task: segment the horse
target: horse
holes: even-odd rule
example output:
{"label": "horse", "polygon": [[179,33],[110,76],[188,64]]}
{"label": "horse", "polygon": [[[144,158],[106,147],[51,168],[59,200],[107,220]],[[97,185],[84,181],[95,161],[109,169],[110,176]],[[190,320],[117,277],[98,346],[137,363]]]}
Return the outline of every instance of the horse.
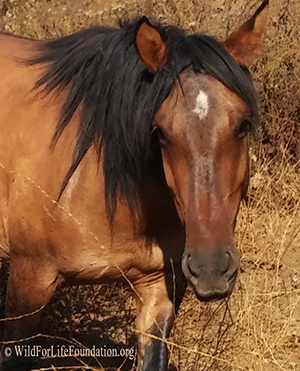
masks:
{"label": "horse", "polygon": [[[268,1],[264,1],[255,14],[221,42],[212,37],[201,34],[188,34],[178,27],[151,22],[144,16],[138,20],[122,23],[116,28],[97,26],[54,40],[33,40],[4,33],[0,33],[0,257],[11,260],[6,298],[3,342],[27,338],[37,334],[44,307],[60,286],[116,282],[129,282],[137,303],[136,327],[139,371],[166,371],[168,366],[168,349],[164,340],[168,337],[188,283],[192,286],[199,301],[212,301],[226,298],[232,293],[239,270],[239,253],[233,235],[239,206],[247,190],[249,175],[247,137],[257,126],[259,121],[258,97],[247,66],[260,56],[262,36],[268,20]],[[30,361],[2,353],[2,370],[30,370]]]}

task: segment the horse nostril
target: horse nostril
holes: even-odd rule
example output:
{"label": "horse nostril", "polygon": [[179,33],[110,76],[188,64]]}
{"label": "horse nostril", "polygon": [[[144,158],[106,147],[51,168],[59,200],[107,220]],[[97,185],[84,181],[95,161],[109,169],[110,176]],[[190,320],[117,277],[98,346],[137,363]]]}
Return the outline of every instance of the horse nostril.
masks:
{"label": "horse nostril", "polygon": [[188,269],[190,274],[194,277],[198,277],[196,270],[193,270],[193,269],[190,263],[191,263],[191,257],[189,256],[187,264]]}
{"label": "horse nostril", "polygon": [[225,252],[225,257],[224,270],[222,271],[222,275],[228,276],[229,279],[237,272],[238,268],[238,263],[237,258],[235,255],[234,251],[233,251],[229,249]]}
{"label": "horse nostril", "polygon": [[198,275],[195,268],[197,267],[195,265],[194,270],[192,267],[193,263],[193,259],[191,255],[191,254],[186,252],[183,257],[182,264],[182,268],[185,275],[188,279],[197,278],[198,276]]}
{"label": "horse nostril", "polygon": [[205,282],[206,281],[211,281],[215,282],[215,286],[219,282],[226,282],[231,279],[236,273],[238,269],[238,254],[236,254],[234,249],[229,246],[227,247],[220,248],[216,251],[210,256],[201,255],[197,252],[185,252],[183,256],[182,263],[182,268],[183,272],[188,280],[196,280]]}
{"label": "horse nostril", "polygon": [[223,270],[221,272],[222,275],[225,275],[229,270],[231,263],[232,260],[230,251],[226,251],[225,254],[225,261]]}

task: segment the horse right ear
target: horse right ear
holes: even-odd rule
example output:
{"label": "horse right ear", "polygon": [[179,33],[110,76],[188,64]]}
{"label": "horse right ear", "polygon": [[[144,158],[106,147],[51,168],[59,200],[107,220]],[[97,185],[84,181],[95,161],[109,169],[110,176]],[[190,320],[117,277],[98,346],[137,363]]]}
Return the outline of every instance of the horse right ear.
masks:
{"label": "horse right ear", "polygon": [[151,72],[155,73],[166,63],[168,56],[169,52],[169,48],[167,44],[163,39],[161,35],[157,29],[151,25],[147,18],[148,17],[143,16],[140,20],[138,24],[136,33],[135,38],[135,44],[140,58],[142,62]]}
{"label": "horse right ear", "polygon": [[259,57],[261,53],[261,48],[260,44],[264,30],[268,21],[269,9],[269,0],[265,0],[252,17],[236,30],[227,38],[223,44],[225,48],[237,62],[241,65],[246,65],[251,63]]}

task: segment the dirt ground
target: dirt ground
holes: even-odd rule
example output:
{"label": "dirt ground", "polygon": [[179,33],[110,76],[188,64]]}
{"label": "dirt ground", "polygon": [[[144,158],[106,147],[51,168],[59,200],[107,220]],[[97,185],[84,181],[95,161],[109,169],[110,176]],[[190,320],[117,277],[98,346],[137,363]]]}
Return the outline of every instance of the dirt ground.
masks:
{"label": "dirt ground", "polygon": [[[205,304],[199,302],[189,289],[184,299],[169,342],[171,367],[180,371],[236,371],[240,370],[259,371],[300,371],[300,162],[299,152],[300,134],[300,12],[298,0],[271,0],[271,17],[264,41],[264,55],[261,60],[251,67],[261,99],[262,124],[256,136],[249,141],[251,164],[251,181],[247,199],[242,205],[236,230],[236,238],[241,254],[241,270],[237,286],[230,299],[221,302]],[[165,22],[179,25],[193,32],[199,31],[223,38],[257,8],[261,1],[249,0],[190,1],[186,0],[137,1],[131,0],[122,1],[56,0],[5,0],[0,2],[1,26],[4,30],[31,37],[46,38],[64,35],[95,23],[115,24],[118,18],[130,17],[140,14],[146,14]],[[135,306],[128,287],[116,285],[103,285],[64,289],[57,293],[47,309],[42,331],[54,337],[45,339],[46,343],[75,339],[86,346],[95,343],[129,348],[134,345],[134,324]],[[0,317],[4,316],[4,300],[7,269],[0,262]],[[95,362],[95,369],[102,370],[101,366],[118,368],[124,360],[101,359],[102,366]],[[128,370],[135,366],[129,359],[123,367]],[[75,365],[77,360],[71,359],[71,365]]]}

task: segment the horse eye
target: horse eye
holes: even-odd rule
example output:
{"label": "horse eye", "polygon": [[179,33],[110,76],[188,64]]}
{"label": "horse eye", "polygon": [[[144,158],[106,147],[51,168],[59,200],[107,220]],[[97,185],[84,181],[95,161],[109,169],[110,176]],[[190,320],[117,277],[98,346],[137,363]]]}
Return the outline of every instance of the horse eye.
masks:
{"label": "horse eye", "polygon": [[158,126],[154,126],[152,132],[152,134],[155,138],[155,142],[157,142],[162,146],[160,147],[165,147],[166,145],[170,143],[164,131]]}
{"label": "horse eye", "polygon": [[251,119],[249,118],[244,118],[241,123],[237,126],[236,131],[236,136],[241,139],[245,137],[247,134],[251,132],[253,127],[253,123]]}

